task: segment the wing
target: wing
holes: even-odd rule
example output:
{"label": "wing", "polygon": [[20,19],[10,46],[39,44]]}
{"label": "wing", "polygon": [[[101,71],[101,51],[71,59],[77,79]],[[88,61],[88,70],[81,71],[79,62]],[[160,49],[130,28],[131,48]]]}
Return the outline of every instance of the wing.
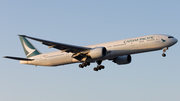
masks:
{"label": "wing", "polygon": [[64,52],[68,52],[77,53],[84,51],[90,50],[91,48],[84,47],[80,46],[70,45],[56,42],[45,40],[31,37],[24,35],[18,35],[20,36],[28,38],[34,40],[41,42],[43,42],[41,43],[50,47],[48,48],[52,48],[52,47],[60,50]]}

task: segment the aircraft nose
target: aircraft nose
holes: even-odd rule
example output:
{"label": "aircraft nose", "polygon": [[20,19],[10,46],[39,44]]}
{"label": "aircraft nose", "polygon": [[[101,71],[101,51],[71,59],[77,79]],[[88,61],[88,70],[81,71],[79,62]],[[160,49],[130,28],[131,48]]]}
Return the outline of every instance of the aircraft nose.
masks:
{"label": "aircraft nose", "polygon": [[175,37],[174,40],[175,45],[178,41]]}

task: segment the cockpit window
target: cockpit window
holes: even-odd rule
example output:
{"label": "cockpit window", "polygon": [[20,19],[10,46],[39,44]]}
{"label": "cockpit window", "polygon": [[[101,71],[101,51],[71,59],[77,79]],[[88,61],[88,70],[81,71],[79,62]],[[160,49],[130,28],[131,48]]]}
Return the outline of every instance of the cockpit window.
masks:
{"label": "cockpit window", "polygon": [[169,36],[168,38],[175,38],[173,36]]}

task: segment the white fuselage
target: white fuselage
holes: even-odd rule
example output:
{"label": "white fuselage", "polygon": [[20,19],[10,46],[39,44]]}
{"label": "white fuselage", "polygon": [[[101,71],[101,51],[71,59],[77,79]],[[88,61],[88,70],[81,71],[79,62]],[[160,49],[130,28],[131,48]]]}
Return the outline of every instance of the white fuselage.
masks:
{"label": "white fuselage", "polygon": [[[166,47],[169,47],[173,45],[177,42],[177,39],[173,38],[168,38],[168,35],[148,35],[150,36],[146,36],[134,38],[122,40],[110,42],[93,45],[85,46],[84,47],[94,48],[99,47],[104,47],[106,48],[108,52],[106,56],[100,59],[104,60],[109,59],[113,59],[117,57],[118,56],[128,55],[133,54],[145,52],[160,50]],[[55,66],[68,64],[80,62],[84,62],[82,61],[77,60],[71,56],[74,54],[59,51],[55,51],[57,52],[46,53],[35,56],[30,58],[31,59],[35,59],[32,61],[20,61],[21,64],[40,65],[43,66]],[[93,62],[97,60],[95,60],[86,60],[89,62]]]}

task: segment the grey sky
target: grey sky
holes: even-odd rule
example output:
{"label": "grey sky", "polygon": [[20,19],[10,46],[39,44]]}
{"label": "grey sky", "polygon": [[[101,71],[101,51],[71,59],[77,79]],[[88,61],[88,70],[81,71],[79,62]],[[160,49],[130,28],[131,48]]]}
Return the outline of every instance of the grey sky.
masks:
{"label": "grey sky", "polygon": [[[153,34],[166,34],[171,35],[179,39],[180,35],[180,13],[180,0],[174,0],[115,0],[70,0],[66,1],[58,0],[32,0],[28,1],[20,0],[0,0],[0,45],[1,49],[0,56],[2,57],[6,55],[14,56],[25,57],[20,41],[17,34],[23,34],[59,42],[83,46],[88,45],[105,42],[141,36]],[[179,43],[178,43],[167,51],[167,58],[161,57],[162,51],[152,52],[134,55],[132,55],[133,60],[131,64],[125,65],[117,65],[110,61],[104,61],[103,63],[106,67],[106,69],[98,72],[94,72],[93,69],[97,64],[93,64],[89,67],[81,69],[77,66],[80,64],[74,64],[55,67],[57,68],[43,67],[38,67],[26,65],[22,65],[17,61],[0,58],[0,101],[111,101],[179,101],[180,87],[180,69],[179,54],[180,50]],[[56,51],[55,49],[50,49],[40,43],[30,40],[42,53]]]}

